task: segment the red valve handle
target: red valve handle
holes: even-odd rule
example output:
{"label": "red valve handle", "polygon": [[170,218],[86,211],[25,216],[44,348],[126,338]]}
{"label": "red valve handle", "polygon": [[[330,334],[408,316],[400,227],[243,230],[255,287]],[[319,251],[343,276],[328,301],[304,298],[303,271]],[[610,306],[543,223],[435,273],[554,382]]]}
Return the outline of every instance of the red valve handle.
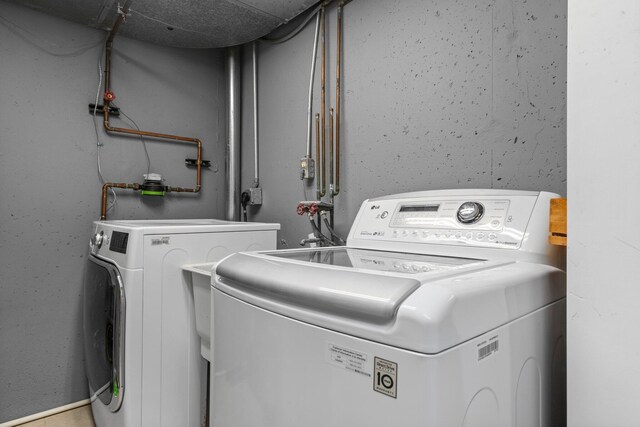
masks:
{"label": "red valve handle", "polygon": [[116,98],[115,94],[111,91],[106,91],[104,94],[103,98],[105,102],[112,102]]}

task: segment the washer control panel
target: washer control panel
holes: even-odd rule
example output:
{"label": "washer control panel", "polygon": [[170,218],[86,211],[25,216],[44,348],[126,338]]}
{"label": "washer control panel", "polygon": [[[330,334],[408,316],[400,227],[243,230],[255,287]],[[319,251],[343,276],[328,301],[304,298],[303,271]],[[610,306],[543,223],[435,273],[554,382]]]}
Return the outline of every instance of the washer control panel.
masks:
{"label": "washer control panel", "polygon": [[518,249],[524,238],[528,221],[531,216],[537,197],[532,195],[500,196],[475,195],[471,194],[462,196],[421,197],[401,199],[380,199],[365,201],[351,232],[352,237],[358,239],[436,244],[469,245]]}

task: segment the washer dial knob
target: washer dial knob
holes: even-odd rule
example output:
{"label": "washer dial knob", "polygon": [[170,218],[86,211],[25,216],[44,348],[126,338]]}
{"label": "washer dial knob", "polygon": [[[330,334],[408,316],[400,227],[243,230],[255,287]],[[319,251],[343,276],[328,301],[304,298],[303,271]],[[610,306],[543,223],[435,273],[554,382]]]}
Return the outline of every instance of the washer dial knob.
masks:
{"label": "washer dial knob", "polygon": [[459,208],[457,213],[457,217],[458,221],[464,224],[473,224],[477,222],[481,219],[484,214],[484,207],[481,203],[477,202],[464,202]]}
{"label": "washer dial knob", "polygon": [[100,248],[103,242],[104,238],[104,232],[102,231],[99,233],[97,233],[91,237],[90,242],[91,247],[94,248]]}

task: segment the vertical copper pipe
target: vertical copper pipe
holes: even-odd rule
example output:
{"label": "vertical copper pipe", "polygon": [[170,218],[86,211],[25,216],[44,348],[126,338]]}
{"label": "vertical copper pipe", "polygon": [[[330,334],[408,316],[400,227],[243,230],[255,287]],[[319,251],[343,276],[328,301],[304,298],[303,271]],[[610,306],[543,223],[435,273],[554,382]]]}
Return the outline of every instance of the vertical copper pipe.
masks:
{"label": "vertical copper pipe", "polygon": [[333,194],[338,196],[340,189],[340,130],[341,108],[341,67],[342,45],[342,11],[344,2],[340,1],[338,4],[337,13],[337,49],[336,72],[336,99],[335,138],[336,142],[335,173],[335,188]]}
{"label": "vertical copper pipe", "polygon": [[[315,121],[316,131],[315,136],[316,156],[317,168],[320,168],[320,161],[321,163],[320,154],[320,117],[319,113],[315,113]],[[320,185],[321,185],[320,180],[320,176],[316,175],[316,187],[317,199],[321,198],[320,194],[321,192]]]}
{"label": "vertical copper pipe", "polygon": [[101,216],[100,220],[106,220],[107,208],[107,193],[110,188],[116,188],[136,190],[140,190],[140,185],[136,183],[131,184],[125,183],[108,183],[103,184],[102,189],[101,212]]}
{"label": "vertical copper pipe", "polygon": [[[321,11],[322,52],[321,53],[321,94],[322,138],[321,165],[318,165],[318,168],[321,172],[321,181],[320,198],[324,197],[326,193],[326,34],[325,11],[324,6]],[[320,157],[317,157],[317,161],[320,161]]]}
{"label": "vertical copper pipe", "polygon": [[330,158],[329,167],[329,189],[331,198],[333,198],[334,192],[334,142],[333,138],[334,132],[334,111],[331,107],[329,117],[329,160]]}

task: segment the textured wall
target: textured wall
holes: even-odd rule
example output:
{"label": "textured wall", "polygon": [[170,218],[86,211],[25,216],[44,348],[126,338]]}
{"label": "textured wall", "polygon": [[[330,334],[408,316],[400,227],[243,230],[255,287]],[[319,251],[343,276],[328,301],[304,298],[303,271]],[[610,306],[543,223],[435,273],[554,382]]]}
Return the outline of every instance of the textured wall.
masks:
{"label": "textured wall", "polygon": [[[547,190],[564,193],[566,185],[566,0],[486,0],[475,2],[445,0],[369,0],[353,0],[344,9],[343,130],[343,178],[341,195],[337,199],[337,230],[345,235],[362,201],[368,197],[415,190],[482,187]],[[281,236],[289,247],[297,247],[299,240],[310,231],[305,220],[294,215],[297,202],[304,197],[298,174],[298,162],[305,152],[307,91],[314,29],[312,23],[298,37],[279,45],[259,44],[259,106],[261,146],[261,182],[264,189],[264,206],[252,211],[254,219],[283,222]],[[250,50],[245,50],[243,137],[243,183],[245,187],[252,183],[252,131]],[[330,35],[328,105],[333,106],[335,63],[335,7],[331,6],[327,17]],[[315,111],[319,110],[319,83],[315,84]]]}
{"label": "textured wall", "polygon": [[568,105],[568,164],[569,168],[568,203],[569,244],[567,253],[568,291],[567,302],[568,368],[568,425],[572,427],[640,426],[640,366],[638,362],[640,351],[638,328],[640,324],[638,262],[640,258],[640,224],[636,216],[640,209],[640,200],[637,195],[640,179],[640,97],[640,3],[636,0],[623,0],[610,4],[595,0],[569,0]]}
{"label": "textured wall", "polygon": [[[87,105],[95,99],[98,78],[97,65],[104,33],[0,1],[0,206],[0,423],[86,398],[81,331],[81,298],[83,273],[92,221],[99,218],[101,185],[96,172],[96,136]],[[110,219],[220,217],[224,211],[224,65],[222,55],[214,51],[169,49],[117,37],[114,46],[112,85],[117,97],[116,102],[143,129],[200,137],[204,142],[204,158],[213,161],[212,169],[203,171],[203,190],[201,196],[172,196],[161,199],[140,199],[136,194],[120,192]],[[102,142],[102,168],[105,179],[124,182],[139,182],[146,171],[146,161],[140,140],[105,136],[100,130]],[[192,186],[195,182],[195,171],[184,167],[184,158],[195,157],[194,147],[169,143],[147,142],[153,171],[163,174],[169,185]],[[97,45],[77,55],[61,56],[93,43]],[[128,126],[126,122],[117,120],[112,123]]]}

